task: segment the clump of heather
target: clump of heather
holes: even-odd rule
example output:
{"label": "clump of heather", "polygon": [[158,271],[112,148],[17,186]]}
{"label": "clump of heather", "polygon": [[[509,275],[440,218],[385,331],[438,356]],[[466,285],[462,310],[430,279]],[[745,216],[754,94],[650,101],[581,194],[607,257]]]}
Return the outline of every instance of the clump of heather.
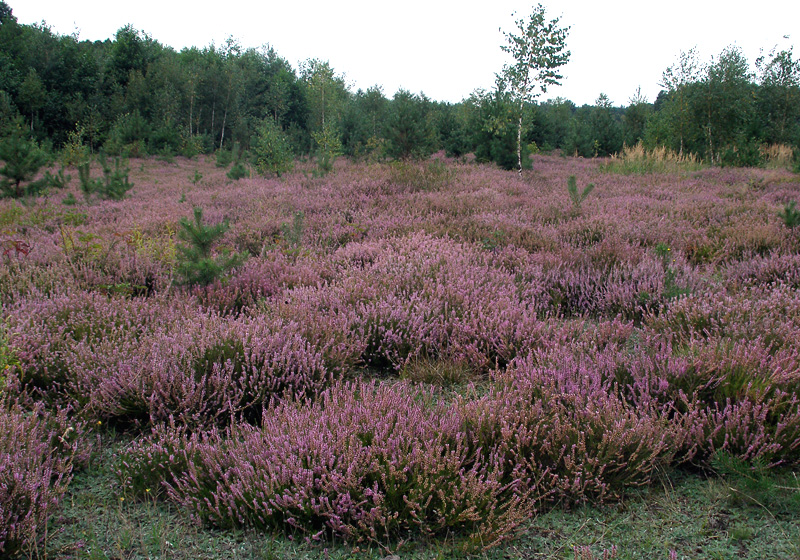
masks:
{"label": "clump of heather", "polygon": [[260,422],[263,410],[273,398],[294,397],[313,397],[331,382],[331,376],[324,364],[322,356],[290,323],[276,323],[249,319],[227,320],[215,317],[193,333],[190,325],[184,325],[184,329],[154,337],[152,351],[130,361],[130,372],[145,372],[134,393],[147,408],[150,422],[159,422],[174,418],[183,425],[201,427],[243,419],[255,423]]}
{"label": "clump of heather", "polygon": [[236,314],[280,295],[285,291],[298,287],[322,285],[330,276],[327,263],[304,258],[291,259],[282,251],[272,251],[257,259],[250,259],[244,263],[234,276],[224,281],[218,280],[206,286],[194,287],[191,292],[202,306],[226,314]]}
{"label": "clump of heather", "polygon": [[0,406],[0,556],[11,557],[24,550],[36,551],[44,539],[47,520],[57,506],[72,477],[73,462],[79,452],[80,426],[71,424],[65,412],[49,413],[39,404],[33,410],[25,411],[4,397]]}
{"label": "clump of heather", "polygon": [[85,403],[90,395],[89,387],[82,387],[78,377],[80,373],[71,366],[79,355],[83,371],[96,367],[99,362],[106,365],[157,324],[159,319],[156,307],[143,300],[112,298],[96,293],[69,288],[48,294],[35,293],[4,306],[3,313],[7,318],[8,334],[10,341],[16,349],[20,365],[18,373],[20,389],[46,402],[75,407]]}
{"label": "clump of heather", "polygon": [[37,300],[23,300],[7,308],[9,340],[15,347],[20,364],[12,383],[16,391],[45,402],[69,407],[85,417],[134,424],[160,422],[173,417],[185,425],[204,426],[243,418],[260,422],[261,410],[273,398],[288,395],[313,395],[329,383],[330,377],[320,355],[289,321],[279,322],[243,317],[225,317],[203,310],[187,301],[109,297],[94,292],[64,293]]}
{"label": "clump of heather", "polygon": [[281,317],[313,316],[315,321],[303,323],[305,335],[323,349],[333,369],[346,369],[361,366],[399,370],[416,359],[441,359],[465,364],[479,372],[508,363],[521,349],[534,344],[544,325],[536,300],[521,289],[514,273],[506,268],[502,259],[471,246],[418,233],[377,242],[353,243],[333,253],[332,259],[338,270],[330,283],[286,291],[268,312]]}
{"label": "clump of heather", "polygon": [[[795,463],[800,455],[800,358],[797,296],[781,286],[767,292],[746,292],[733,297],[687,298],[660,316],[650,320],[638,344],[636,356],[624,361],[618,372],[633,386],[645,387],[652,398],[671,406],[670,418],[680,434],[675,446],[679,462],[693,462],[703,464],[719,450],[746,460],[759,459],[775,463]],[[669,337],[661,335],[666,326]]]}
{"label": "clump of heather", "polygon": [[673,454],[673,429],[658,406],[634,406],[617,393],[613,379],[603,373],[602,368],[561,351],[547,360],[533,354],[515,360],[507,370],[498,374],[496,385],[486,396],[465,404],[466,433],[475,448],[491,448],[503,458],[503,464],[542,481],[551,492],[550,498],[569,501],[604,500],[619,498],[627,487],[648,484],[656,468],[669,464]]}
{"label": "clump of heather", "polygon": [[304,533],[315,538],[334,535],[353,541],[458,530],[487,544],[510,533],[525,517],[549,501],[609,500],[620,497],[627,487],[649,483],[656,468],[669,464],[673,455],[674,430],[660,406],[633,406],[614,393],[612,383],[591,366],[563,355],[558,367],[539,366],[535,357],[515,360],[506,371],[498,373],[497,385],[481,398],[450,400],[410,384],[343,383],[323,392],[315,401],[281,401],[265,412],[261,427],[237,423],[223,431],[189,432],[180,427],[157,427],[147,440],[134,444],[122,455],[119,472],[126,490],[140,493],[160,488],[205,524],[224,528],[250,526]]}
{"label": "clump of heather", "polygon": [[685,298],[673,303],[663,313],[650,315],[645,322],[648,328],[657,333],[668,333],[673,341],[688,342],[694,338],[722,337],[732,341],[761,339],[765,345],[775,351],[784,348],[798,349],[800,338],[800,292],[784,285],[753,287],[734,293],[728,293],[724,291],[708,292]]}
{"label": "clump of heather", "polygon": [[746,260],[732,263],[725,269],[726,284],[730,288],[735,288],[757,286],[764,286],[770,284],[784,284],[795,289],[800,289],[800,254],[784,254],[777,253],[764,256],[759,255]]}
{"label": "clump of heather", "polygon": [[261,426],[237,425],[226,430],[188,435],[180,430],[158,429],[146,443],[135,444],[121,461],[120,475],[130,490],[153,487],[160,479],[169,496],[206,524],[219,527],[251,526],[303,533],[312,538],[335,535],[351,541],[372,540],[416,534],[435,535],[453,531],[466,533],[474,544],[488,545],[508,535],[533,512],[543,489],[525,473],[508,464],[491,448],[475,449],[462,429],[465,420],[459,410],[437,400],[434,393],[405,384],[345,383],[327,390],[315,402],[285,401],[266,412]]}

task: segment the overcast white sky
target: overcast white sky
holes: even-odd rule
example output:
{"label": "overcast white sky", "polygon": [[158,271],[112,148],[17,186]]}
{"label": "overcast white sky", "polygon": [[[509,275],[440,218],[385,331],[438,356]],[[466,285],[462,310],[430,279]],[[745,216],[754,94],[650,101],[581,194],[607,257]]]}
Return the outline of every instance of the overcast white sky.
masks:
{"label": "overcast white sky", "polygon": [[[407,0],[398,3],[375,0],[287,0],[161,1],[111,2],[105,0],[5,0],[21,24],[46,22],[57,34],[79,33],[79,39],[100,40],[112,37],[119,28],[129,23],[176,50],[189,46],[220,45],[231,35],[245,48],[269,44],[296,69],[301,61],[311,58],[327,59],[337,72],[344,75],[353,90],[379,84],[390,98],[400,87],[436,100],[458,102],[477,88],[492,89],[495,75],[507,60],[499,47],[504,41],[499,29],[513,31],[512,11],[524,16],[531,12],[532,2],[501,0],[480,3],[461,0]],[[593,103],[602,91],[617,105],[627,105],[638,86],[649,101],[655,101],[664,69],[676,61],[680,52],[696,47],[704,63],[733,43],[739,46],[752,64],[762,49],[787,48],[800,42],[800,0],[762,0],[754,3],[737,0],[617,0],[575,0],[560,2],[544,0],[548,18],[561,17],[561,25],[572,27],[566,44],[572,55],[561,87],[549,89],[543,99],[561,96],[580,104]]]}

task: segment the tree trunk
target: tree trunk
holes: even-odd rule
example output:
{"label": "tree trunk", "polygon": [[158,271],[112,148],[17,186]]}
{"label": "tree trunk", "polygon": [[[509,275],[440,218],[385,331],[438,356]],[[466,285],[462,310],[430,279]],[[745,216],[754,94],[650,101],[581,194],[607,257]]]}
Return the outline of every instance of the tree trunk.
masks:
{"label": "tree trunk", "polygon": [[712,129],[711,110],[709,106],[708,114],[707,135],[708,136],[709,156],[712,167],[714,164],[714,156],[712,134]]}
{"label": "tree trunk", "polygon": [[[211,120],[210,135],[213,135],[214,128],[215,114],[215,100],[212,104],[212,111]],[[212,150],[213,148],[213,140],[212,142]]]}
{"label": "tree trunk", "polygon": [[189,124],[189,136],[191,137],[193,134],[193,110],[194,96],[194,92],[193,92],[190,98],[190,103],[189,120],[188,118]]}
{"label": "tree trunk", "polygon": [[518,169],[518,173],[521,177],[522,173],[521,147],[521,133],[523,121],[522,115],[522,111],[520,111],[519,121],[518,121],[517,142]]}
{"label": "tree trunk", "polygon": [[223,145],[225,130],[228,110],[226,105],[226,107],[221,128],[221,134],[220,138],[219,149],[223,149]]}
{"label": "tree trunk", "polygon": [[228,91],[226,95],[225,108],[222,125],[221,132],[219,148],[221,149],[223,148],[223,144],[227,120],[227,116],[229,109],[230,105],[231,93],[233,82],[233,75],[231,72],[229,79]]}

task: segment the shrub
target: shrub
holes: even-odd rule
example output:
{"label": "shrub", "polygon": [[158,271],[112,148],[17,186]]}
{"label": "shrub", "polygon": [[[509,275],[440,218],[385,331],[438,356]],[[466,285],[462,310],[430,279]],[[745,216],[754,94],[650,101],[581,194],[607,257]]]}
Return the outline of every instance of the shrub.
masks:
{"label": "shrub", "polygon": [[567,186],[568,193],[573,204],[573,208],[576,213],[580,212],[582,203],[594,189],[594,183],[589,183],[581,193],[578,189],[575,176],[571,175],[568,179],[568,188]]}
{"label": "shrub", "polygon": [[104,146],[105,150],[112,155],[126,157],[138,157],[147,155],[146,143],[152,132],[152,128],[137,109],[132,113],[121,114],[114,123],[109,133],[108,139]]}
{"label": "shrub", "polygon": [[33,181],[40,168],[48,162],[48,155],[40,149],[34,140],[28,138],[23,129],[21,119],[12,126],[11,134],[0,141],[0,160],[4,161],[4,165],[0,170],[0,174],[3,178],[0,182],[0,196],[18,198],[37,194],[47,186],[47,180]]}
{"label": "shrub", "polygon": [[19,367],[19,361],[16,355],[15,349],[9,345],[4,325],[0,322],[0,398],[2,398],[6,383],[6,376],[11,368]]}
{"label": "shrub", "polygon": [[256,168],[261,175],[273,175],[279,176],[292,170],[294,164],[293,155],[288,140],[283,132],[271,117],[267,117],[258,129],[255,141],[251,149],[253,154]]}
{"label": "shrub", "polygon": [[133,185],[129,180],[130,167],[119,157],[114,157],[113,166],[108,163],[105,157],[101,155],[99,160],[103,171],[103,179],[92,179],[90,163],[86,162],[78,167],[81,190],[87,200],[95,193],[104,198],[117,201],[122,200]]}
{"label": "shrub", "polygon": [[796,207],[796,201],[794,200],[787,203],[782,211],[777,215],[782,219],[785,226],[791,230],[800,225],[800,211]]}
{"label": "shrub", "polygon": [[243,162],[238,158],[234,163],[230,170],[226,174],[226,176],[233,181],[237,181],[242,178],[247,176],[248,172],[247,168]]}
{"label": "shrub", "polygon": [[38,555],[39,547],[45,536],[45,529],[48,519],[59,502],[72,476],[73,461],[77,454],[80,427],[71,426],[64,413],[52,415],[37,405],[31,414],[11,405],[4,397],[0,403],[0,557],[12,557],[26,549],[30,557]]}
{"label": "shrub", "polygon": [[312,133],[312,137],[317,145],[317,152],[318,174],[323,176],[333,171],[335,158],[342,153],[342,147],[339,135],[334,126],[327,122],[321,131]]}
{"label": "shrub", "polygon": [[392,190],[402,192],[422,192],[438,191],[450,184],[454,175],[453,170],[437,159],[425,163],[421,163],[402,160],[389,163],[390,181]]}
{"label": "shrub", "polygon": [[220,148],[215,154],[216,167],[223,168],[229,166],[233,162],[234,158],[234,150],[225,150]]}
{"label": "shrub", "polygon": [[[602,368],[575,358],[560,350],[546,360],[534,354],[515,360],[497,379],[498,383],[483,397],[465,405],[465,430],[473,449],[493,449],[508,469],[516,468],[518,475],[540,480],[553,499],[581,502],[591,499],[601,501],[618,498],[630,487],[649,484],[657,468],[669,463],[672,456],[672,429],[656,407],[630,404],[614,391]],[[551,361],[540,366],[539,361]]]}
{"label": "shrub", "polygon": [[437,402],[435,394],[407,385],[382,386],[371,383],[338,384],[321,395],[315,402],[283,402],[265,414],[261,428],[240,425],[227,430],[191,435],[170,428],[157,429],[149,443],[134,445],[125,455],[120,470],[122,481],[130,488],[151,487],[160,480],[171,498],[188,509],[196,518],[211,526],[273,528],[290,533],[301,532],[315,539],[335,535],[352,542],[375,541],[408,534],[439,535],[453,531],[466,532],[474,547],[489,546],[512,533],[535,510],[538,488],[528,481],[506,479],[506,468],[488,448],[475,453],[459,432],[462,420],[459,411]]}
{"label": "shrub", "polygon": [[215,257],[212,253],[212,248],[228,229],[227,221],[211,226],[203,224],[203,213],[201,207],[194,207],[194,223],[183,217],[180,222],[181,228],[178,233],[179,238],[189,244],[177,246],[179,253],[177,267],[177,273],[181,277],[180,283],[190,285],[207,285],[219,278],[231,269],[243,262],[244,256],[238,253],[232,254],[225,250]]}
{"label": "shrub", "polygon": [[78,167],[88,161],[90,157],[90,151],[88,146],[84,144],[84,140],[85,130],[83,126],[78,125],[76,129],[67,133],[67,139],[62,148],[60,159],[63,166],[73,166]]}
{"label": "shrub", "polygon": [[302,243],[305,227],[305,215],[303,211],[296,211],[293,215],[293,219],[291,224],[284,222],[281,226],[281,233],[283,241],[287,244],[290,251],[296,251]]}
{"label": "shrub", "polygon": [[[91,368],[76,368],[76,386],[87,387],[94,385],[90,401],[84,409],[98,417],[126,425],[157,425],[173,420],[182,426],[195,430],[227,425],[239,421],[261,423],[263,409],[274,399],[295,396],[312,397],[330,383],[330,377],[320,354],[289,325],[226,319],[199,314],[186,320],[164,317],[171,322],[166,330],[146,336],[146,348],[128,338],[120,341],[121,351],[106,351],[113,359],[102,361],[96,358]],[[104,343],[93,344],[96,352],[103,351]]]}

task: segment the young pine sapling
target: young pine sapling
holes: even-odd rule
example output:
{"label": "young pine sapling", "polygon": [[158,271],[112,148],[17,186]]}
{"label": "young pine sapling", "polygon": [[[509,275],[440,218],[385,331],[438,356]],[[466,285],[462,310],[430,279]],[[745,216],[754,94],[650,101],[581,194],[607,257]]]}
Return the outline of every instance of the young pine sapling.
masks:
{"label": "young pine sapling", "polygon": [[800,224],[800,211],[796,207],[796,201],[791,201],[784,205],[783,211],[779,212],[779,216],[783,221],[787,228],[792,230]]}
{"label": "young pine sapling", "polygon": [[120,157],[114,158],[113,167],[107,161],[103,156],[99,160],[103,170],[103,179],[92,179],[90,175],[90,162],[85,162],[78,167],[80,184],[80,187],[87,201],[95,192],[103,198],[119,201],[123,199],[129,190],[134,186],[129,180],[129,174],[130,170]]}
{"label": "young pine sapling", "polygon": [[244,256],[238,253],[231,254],[228,250],[222,250],[216,256],[212,252],[212,248],[228,229],[228,223],[224,222],[213,225],[207,225],[203,223],[203,212],[201,207],[194,207],[194,222],[182,217],[180,221],[181,228],[178,232],[178,237],[188,244],[177,246],[179,253],[177,267],[177,272],[180,277],[179,283],[187,285],[207,285],[222,277],[226,273],[243,262]]}
{"label": "young pine sapling", "polygon": [[48,158],[47,154],[41,150],[35,141],[31,139],[23,128],[21,120],[17,120],[12,126],[11,133],[0,141],[0,160],[4,161],[4,165],[0,170],[0,197],[20,198],[24,196],[36,195],[47,186],[47,181],[43,179],[32,181],[42,167],[47,164]]}
{"label": "young pine sapling", "polygon": [[580,212],[582,203],[594,189],[595,185],[593,183],[589,183],[582,192],[579,192],[575,176],[571,175],[568,179],[568,185],[567,189],[571,200],[573,204],[574,211],[578,213]]}

